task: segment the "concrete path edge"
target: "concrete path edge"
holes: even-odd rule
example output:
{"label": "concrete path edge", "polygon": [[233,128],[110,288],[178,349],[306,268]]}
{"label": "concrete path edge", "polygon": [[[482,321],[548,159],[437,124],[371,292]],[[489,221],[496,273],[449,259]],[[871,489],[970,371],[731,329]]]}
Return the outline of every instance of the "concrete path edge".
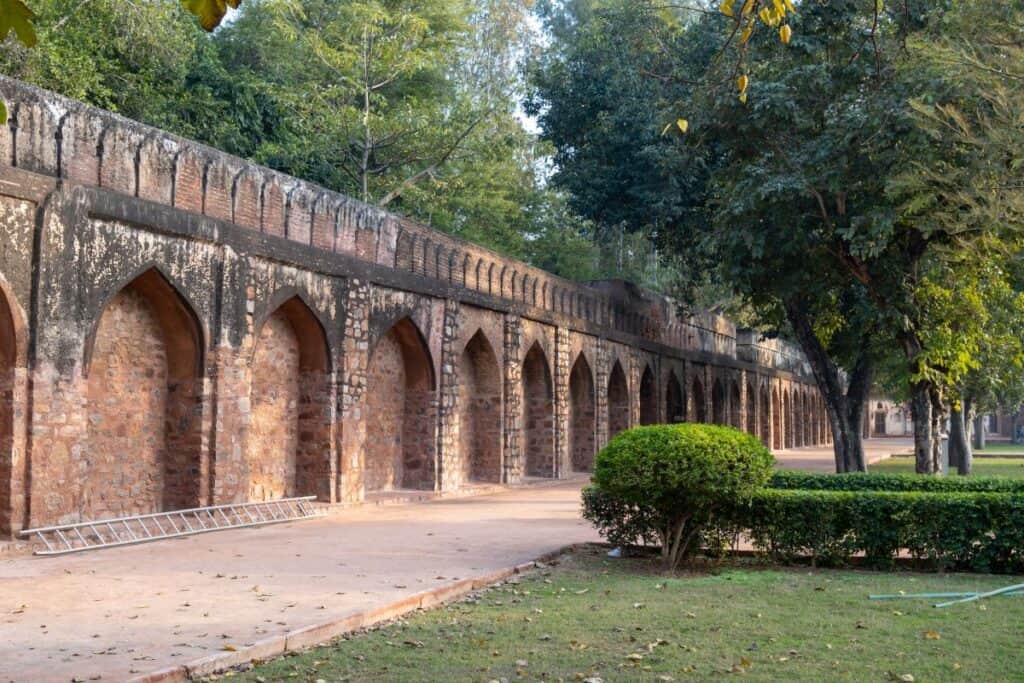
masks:
{"label": "concrete path edge", "polygon": [[473,592],[502,582],[514,576],[529,571],[566,553],[575,551],[581,544],[569,544],[557,550],[546,553],[531,561],[478,576],[465,579],[414,594],[383,606],[357,611],[332,620],[295,629],[285,634],[258,641],[249,646],[206,656],[181,665],[160,669],[128,680],[128,683],[187,683],[202,677],[222,672],[242,664],[275,658],[289,652],[296,652],[325,644],[343,635],[403,616],[419,609],[431,609],[453,601]]}

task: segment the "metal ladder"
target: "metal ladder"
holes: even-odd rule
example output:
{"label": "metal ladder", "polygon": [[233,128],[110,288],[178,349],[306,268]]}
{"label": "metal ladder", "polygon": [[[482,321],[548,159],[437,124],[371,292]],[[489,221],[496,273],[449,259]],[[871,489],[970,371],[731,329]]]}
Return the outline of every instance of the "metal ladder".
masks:
{"label": "metal ladder", "polygon": [[30,529],[21,531],[21,536],[33,536],[41,541],[46,548],[34,551],[38,555],[57,555],[147,542],[220,530],[249,527],[321,517],[327,513],[312,504],[316,497],[308,496],[265,501],[203,507]]}

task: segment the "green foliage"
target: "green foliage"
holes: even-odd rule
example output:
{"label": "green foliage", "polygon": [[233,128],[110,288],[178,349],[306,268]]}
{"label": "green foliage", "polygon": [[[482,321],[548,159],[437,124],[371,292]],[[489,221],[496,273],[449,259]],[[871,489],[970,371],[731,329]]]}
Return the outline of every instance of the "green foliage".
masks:
{"label": "green foliage", "polygon": [[125,3],[118,0],[95,0],[85,3],[74,0],[32,0],[40,42],[31,50],[11,39],[0,43],[0,69],[4,74],[155,125],[169,124],[177,132],[175,107],[178,101],[189,102],[193,98],[186,86],[192,60],[196,59],[205,41],[205,36],[192,19],[178,4],[173,2]]}
{"label": "green foliage", "polygon": [[[890,374],[884,380],[918,397],[915,426],[926,440],[939,420],[924,408],[943,403],[951,388],[998,356],[983,357],[985,341],[995,335],[982,312],[1001,292],[991,274],[971,272],[972,266],[1019,250],[1024,227],[1024,198],[1015,179],[1024,165],[1024,90],[1018,86],[1024,69],[1024,17],[1020,3],[880,3],[873,17],[855,0],[803,3],[792,17],[793,42],[785,46],[772,32],[757,29],[746,46],[757,58],[738,65],[749,77],[747,104],[738,100],[736,88],[706,82],[705,76],[719,67],[720,47],[743,13],[699,13],[654,2],[595,1],[560,5],[551,24],[556,47],[534,67],[535,102],[545,134],[558,148],[556,181],[569,190],[578,209],[599,223],[623,222],[656,238],[659,247],[681,259],[680,299],[697,300],[709,271],[712,282],[728,287],[763,330],[792,331],[811,360],[829,403],[857,430],[859,414],[842,406],[836,365],[846,368],[850,388],[867,385],[872,365],[880,365]],[[934,439],[928,453],[919,453],[922,467],[934,469]],[[679,115],[688,118],[687,133],[671,132]],[[1016,375],[995,370],[1005,387]]]}
{"label": "green foliage", "polygon": [[659,537],[656,531],[658,519],[650,506],[627,503],[596,486],[586,486],[582,492],[582,513],[585,518],[594,524],[600,534],[609,544],[627,551],[635,546],[658,546]]}
{"label": "green foliage", "polygon": [[518,0],[485,0],[473,3],[432,0],[339,3],[320,0],[247,0],[231,21],[211,33],[202,31],[189,9],[214,19],[230,2],[195,0],[187,8],[176,2],[124,3],[119,0],[31,0],[41,41],[31,51],[15,39],[0,42],[0,72],[354,196],[362,197],[437,228],[577,280],[624,277],[656,287],[664,281],[664,270],[652,266],[654,247],[644,236],[629,237],[621,249],[569,206],[565,192],[547,185],[549,149],[524,127],[517,105],[524,86],[517,62],[534,47],[528,5]]}
{"label": "green foliage", "polygon": [[1024,495],[1003,493],[968,493],[780,490],[766,489],[753,496],[749,505],[734,509],[734,522],[746,530],[754,546],[781,561],[806,558],[817,564],[844,564],[861,552],[870,566],[890,567],[901,550],[931,569],[986,572],[1024,572]]}
{"label": "green foliage", "polygon": [[794,490],[875,491],[965,492],[1024,493],[1024,480],[1005,477],[926,477],[912,474],[876,473],[823,474],[794,471],[775,471],[769,483],[771,489]]}
{"label": "green foliage", "polygon": [[[774,460],[769,451],[753,436],[728,427],[692,424],[646,426],[627,430],[611,440],[597,456],[593,475],[594,489],[585,499],[584,516],[621,538],[646,538],[650,532],[635,534],[638,525],[652,520],[662,546],[662,555],[669,567],[675,567],[690,548],[692,542],[721,508],[742,502],[769,479]],[[624,514],[624,522],[608,524],[608,510]]]}

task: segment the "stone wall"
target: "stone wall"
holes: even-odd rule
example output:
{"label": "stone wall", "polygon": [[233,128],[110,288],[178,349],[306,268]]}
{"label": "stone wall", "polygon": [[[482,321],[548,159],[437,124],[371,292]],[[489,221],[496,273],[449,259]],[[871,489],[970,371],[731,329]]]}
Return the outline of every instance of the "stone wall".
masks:
{"label": "stone wall", "polygon": [[573,283],[316,186],[2,77],[0,89],[12,115],[0,131],[0,535],[46,524],[210,504],[309,494],[327,502],[355,502],[403,489],[450,491],[479,482],[515,484],[527,477],[560,477],[591,469],[595,452],[616,432],[640,423],[717,418],[758,435],[768,443],[812,444],[828,440],[822,406],[798,353],[740,332],[717,315],[678,316],[672,302],[624,282]]}

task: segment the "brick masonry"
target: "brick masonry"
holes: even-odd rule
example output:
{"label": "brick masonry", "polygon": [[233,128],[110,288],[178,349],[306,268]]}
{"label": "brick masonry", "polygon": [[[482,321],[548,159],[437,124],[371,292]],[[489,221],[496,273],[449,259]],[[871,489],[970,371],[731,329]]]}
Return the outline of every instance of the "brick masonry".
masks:
{"label": "brick masonry", "polygon": [[591,469],[596,451],[617,432],[639,423],[715,419],[751,431],[771,445],[824,443],[829,438],[823,407],[799,351],[777,340],[764,340],[714,315],[678,317],[670,301],[621,281],[573,283],[336,193],[0,76],[0,90],[12,114],[0,133],[0,536],[51,523],[291,495],[314,495],[325,502],[351,502],[401,489],[449,491],[478,482],[514,484],[526,477],[557,477]]}

